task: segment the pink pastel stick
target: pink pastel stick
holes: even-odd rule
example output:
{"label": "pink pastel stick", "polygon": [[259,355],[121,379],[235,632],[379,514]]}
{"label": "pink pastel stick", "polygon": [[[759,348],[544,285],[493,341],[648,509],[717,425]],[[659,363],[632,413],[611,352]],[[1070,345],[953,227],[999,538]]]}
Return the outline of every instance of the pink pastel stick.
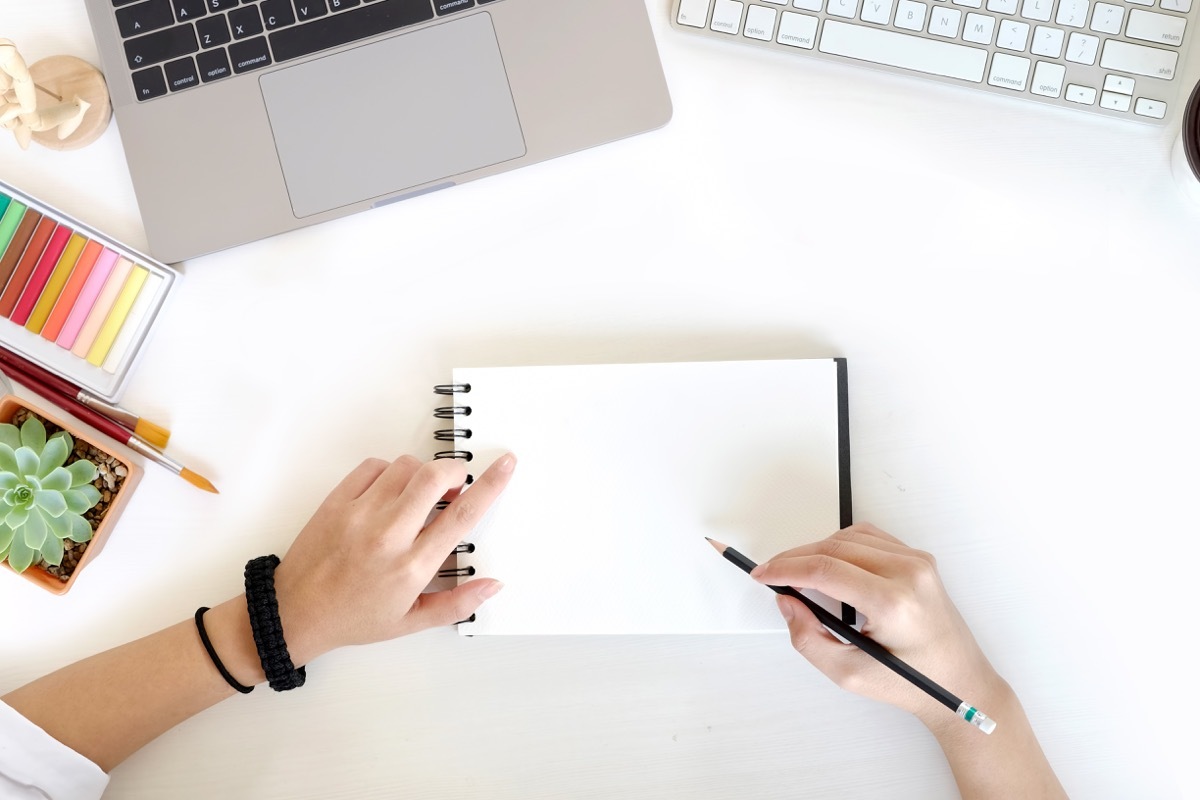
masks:
{"label": "pink pastel stick", "polygon": [[87,280],[81,290],[56,342],[61,347],[69,349],[73,346],[80,331],[118,258],[118,253],[106,248],[100,255]]}

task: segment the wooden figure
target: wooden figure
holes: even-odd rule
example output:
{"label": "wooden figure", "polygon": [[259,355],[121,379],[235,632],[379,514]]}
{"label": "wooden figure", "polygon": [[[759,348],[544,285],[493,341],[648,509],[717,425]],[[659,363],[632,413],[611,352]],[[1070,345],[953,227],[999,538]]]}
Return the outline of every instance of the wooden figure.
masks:
{"label": "wooden figure", "polygon": [[6,39],[0,39],[0,127],[13,131],[21,148],[26,150],[32,140],[51,149],[64,150],[82,147],[94,141],[103,133],[111,118],[111,107],[104,78],[94,66],[72,56],[52,56],[27,66],[14,44]]}

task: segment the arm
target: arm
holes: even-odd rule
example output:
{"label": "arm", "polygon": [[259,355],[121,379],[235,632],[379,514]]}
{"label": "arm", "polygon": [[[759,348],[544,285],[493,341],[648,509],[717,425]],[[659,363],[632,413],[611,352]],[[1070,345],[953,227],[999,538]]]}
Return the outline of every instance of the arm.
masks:
{"label": "arm", "polygon": [[968,701],[997,722],[997,729],[989,736],[958,719],[954,713],[852,645],[843,643],[828,632],[802,603],[782,595],[776,600],[788,625],[794,648],[842,688],[902,708],[916,715],[934,735],[947,758],[962,796],[971,800],[995,798],[1063,798],[1067,797],[1045,756],[1016,694],[991,666],[941,583],[933,557],[870,525],[854,525],[822,541],[782,553],[754,570],[754,578],[766,584],[811,588],[855,605],[868,619],[862,631],[922,673]]}
{"label": "arm", "polygon": [[[449,554],[503,490],[516,463],[512,456],[502,457],[477,479],[468,493],[457,494],[467,475],[461,462],[443,459],[424,464],[409,455],[390,463],[368,459],[338,485],[300,533],[276,571],[275,583],[281,619],[293,664],[302,665],[337,647],[386,640],[464,619],[502,587],[498,581],[480,578],[442,592],[421,594]],[[191,619],[59,670],[0,698],[49,734],[108,771],[165,731],[233,694],[210,661]],[[244,596],[235,597],[205,613],[205,628],[220,659],[238,682],[249,686],[265,681],[251,632]],[[66,692],[80,701],[71,715],[59,714],[55,699]],[[425,524],[437,500],[454,497],[448,508]]]}

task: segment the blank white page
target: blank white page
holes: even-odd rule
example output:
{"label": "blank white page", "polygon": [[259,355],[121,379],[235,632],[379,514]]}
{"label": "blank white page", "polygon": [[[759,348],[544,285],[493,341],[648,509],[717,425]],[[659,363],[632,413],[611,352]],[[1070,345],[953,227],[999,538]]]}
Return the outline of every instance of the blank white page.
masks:
{"label": "blank white page", "polygon": [[746,632],[784,629],[771,593],[725,560],[704,540],[709,535],[760,561],[790,547],[823,538],[840,528],[839,433],[837,363],[832,359],[456,369],[452,380],[471,389],[455,395],[454,404],[472,408],[453,425],[472,432],[454,445],[473,454],[470,469],[476,474],[508,450],[519,462],[508,489],[470,538],[476,551],[459,556],[459,565],[504,582],[506,588],[457,629],[463,634],[592,634]]}

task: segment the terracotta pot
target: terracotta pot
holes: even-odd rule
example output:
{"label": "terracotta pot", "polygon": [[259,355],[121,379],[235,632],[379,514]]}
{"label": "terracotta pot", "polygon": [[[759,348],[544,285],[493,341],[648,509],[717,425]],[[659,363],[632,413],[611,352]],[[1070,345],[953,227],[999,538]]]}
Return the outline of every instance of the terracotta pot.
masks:
{"label": "terracotta pot", "polygon": [[86,551],[68,580],[64,582],[35,564],[22,573],[15,573],[5,560],[3,568],[28,580],[55,594],[65,594],[74,584],[81,573],[99,554],[119,516],[140,479],[143,471],[141,467],[131,462],[112,447],[104,437],[81,432],[78,424],[64,420],[57,412],[49,411],[33,402],[10,395],[0,396],[0,423],[9,423],[19,409],[24,408],[36,414],[48,423],[52,423],[70,434],[74,439],[85,441],[115,458],[126,468],[127,474],[115,496],[111,499],[109,507],[93,534]]}

